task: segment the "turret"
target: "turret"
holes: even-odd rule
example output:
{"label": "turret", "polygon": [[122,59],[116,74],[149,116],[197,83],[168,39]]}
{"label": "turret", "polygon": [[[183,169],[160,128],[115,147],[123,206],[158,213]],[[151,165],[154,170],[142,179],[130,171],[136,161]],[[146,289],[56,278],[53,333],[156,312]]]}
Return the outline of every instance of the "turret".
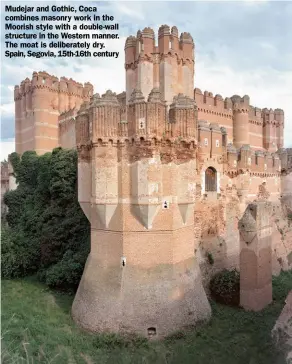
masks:
{"label": "turret", "polygon": [[159,53],[166,54],[171,50],[171,38],[170,27],[167,25],[162,25],[159,27],[158,34],[158,47]]}
{"label": "turret", "polygon": [[147,133],[150,138],[161,138],[166,129],[166,124],[167,116],[166,118],[167,109],[165,101],[163,100],[160,92],[158,88],[154,88],[149,94],[148,101],[146,106],[147,110],[147,121],[146,119],[147,127]]}
{"label": "turret", "polygon": [[98,96],[92,98],[90,104],[90,111],[91,116],[89,122],[89,133],[92,134],[92,142],[94,143],[103,138],[107,139],[116,139],[118,135],[118,125],[120,121],[120,105],[117,98],[116,94],[109,90],[99,98],[99,94]]}
{"label": "turret", "polygon": [[174,52],[178,52],[179,50],[180,45],[179,42],[179,37],[178,28],[175,26],[174,25],[171,29],[171,48]]}
{"label": "turret", "polygon": [[[64,140],[70,139],[70,145],[75,145],[75,135],[69,133],[65,126],[59,129],[59,115],[67,111],[75,109],[75,113],[84,100],[89,100],[93,92],[93,86],[89,83],[83,85],[65,77],[61,77],[60,81],[56,76],[51,75],[44,71],[39,72],[33,72],[31,81],[28,77],[21,83],[20,87],[16,85],[14,94],[15,98],[15,119],[16,152],[22,153],[28,150],[33,150],[40,154],[50,151],[54,148],[63,143]],[[64,136],[63,130],[68,134]],[[68,115],[74,115],[69,113]]]}
{"label": "turret", "polygon": [[135,89],[132,93],[129,101],[128,112],[128,119],[129,137],[136,138],[141,137],[145,138],[147,132],[146,115],[146,104],[145,97],[139,89]]}
{"label": "turret", "polygon": [[245,95],[242,99],[239,95],[234,95],[231,99],[233,103],[233,125],[234,141],[234,145],[238,148],[245,144],[250,144],[249,139],[249,97]]}
{"label": "turret", "polygon": [[155,47],[155,38],[154,31],[150,28],[145,28],[141,31],[138,31],[136,37],[131,36],[127,38],[125,46],[126,91],[126,101],[128,105],[133,89],[139,89],[146,99],[153,88],[158,88],[161,94],[162,99],[166,101],[168,106],[172,103],[173,97],[181,93],[189,97],[193,98],[194,73],[194,43],[190,33],[183,33],[179,36],[178,28],[174,27],[171,28],[167,25],[161,25],[158,31],[158,45]]}
{"label": "turret", "polygon": [[170,106],[169,115],[169,121],[171,125],[171,136],[175,138],[181,138],[185,140],[188,139],[194,139],[196,136],[196,105],[194,99],[188,97],[181,94],[177,95],[179,96],[174,97],[173,102]]}
{"label": "turret", "polygon": [[277,147],[278,149],[283,148],[284,144],[284,139],[283,135],[284,131],[284,111],[281,109],[275,109],[274,113],[274,117],[277,123],[275,124],[277,125],[276,132],[276,141]]}
{"label": "turret", "polygon": [[275,152],[278,149],[277,144],[277,138],[276,123],[274,115],[274,111],[271,109],[264,108],[262,111],[263,125],[263,135],[264,139],[263,140],[263,144],[265,149],[271,152]]}
{"label": "turret", "polygon": [[225,98],[224,103],[224,108],[227,109],[232,109],[233,106],[232,101],[230,98]]}
{"label": "turret", "polygon": [[182,55],[185,60],[189,60],[190,61],[194,60],[194,42],[192,37],[190,33],[185,32],[181,34],[180,39],[180,47],[182,51]]}
{"label": "turret", "polygon": [[93,92],[93,85],[91,83],[87,82],[84,85],[83,93],[83,97],[87,100],[89,100],[91,96],[92,98]]}

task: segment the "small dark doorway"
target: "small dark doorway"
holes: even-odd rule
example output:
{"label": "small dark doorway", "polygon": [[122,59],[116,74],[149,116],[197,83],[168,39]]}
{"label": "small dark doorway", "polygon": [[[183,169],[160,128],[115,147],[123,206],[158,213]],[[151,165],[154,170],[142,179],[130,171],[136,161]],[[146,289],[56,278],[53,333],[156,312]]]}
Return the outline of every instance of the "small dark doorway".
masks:
{"label": "small dark doorway", "polygon": [[216,169],[212,167],[208,167],[205,172],[205,191],[208,192],[216,192],[217,190],[217,174]]}

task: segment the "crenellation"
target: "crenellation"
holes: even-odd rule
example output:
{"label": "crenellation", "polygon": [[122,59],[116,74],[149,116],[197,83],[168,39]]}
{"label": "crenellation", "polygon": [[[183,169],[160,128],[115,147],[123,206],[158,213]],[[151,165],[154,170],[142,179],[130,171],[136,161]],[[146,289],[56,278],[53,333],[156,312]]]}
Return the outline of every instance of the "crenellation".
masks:
{"label": "crenellation", "polygon": [[[22,154],[25,150],[32,149],[42,154],[61,144],[62,146],[62,140],[66,140],[65,144],[74,147],[75,138],[72,126],[70,137],[63,125],[60,133],[59,131],[59,115],[72,109],[78,109],[84,100],[89,99],[92,94],[93,87],[90,83],[83,85],[72,80],[62,76],[59,80],[56,76],[51,75],[44,71],[40,72],[33,72],[31,79],[27,78],[21,82],[20,86],[15,86],[15,90],[14,94],[15,100],[15,113],[17,121],[15,126],[16,142],[16,151]],[[67,136],[61,138],[63,130]]]}
{"label": "crenellation", "polygon": [[232,100],[230,98],[226,97],[224,101],[224,107],[229,110],[231,111],[232,107]]}
{"label": "crenellation", "polygon": [[[156,327],[159,338],[190,323],[190,311],[193,315],[192,324],[210,317],[211,311],[202,283],[200,272],[205,263],[204,252],[199,256],[196,251],[210,248],[217,264],[231,268],[239,266],[240,250],[239,230],[236,226],[250,201],[266,199],[275,203],[280,199],[290,200],[292,152],[283,148],[284,110],[252,107],[249,95],[226,97],[194,87],[195,61],[195,44],[190,33],[180,33],[175,26],[161,25],[157,35],[149,26],[127,38],[125,44],[125,60],[126,90],[118,95],[109,89],[102,95],[95,93],[91,83],[82,84],[64,76],[59,79],[44,72],[34,72],[31,79],[26,79],[14,88],[16,150],[21,153],[30,149],[41,154],[58,146],[78,149],[78,200],[91,225],[91,252],[72,308],[73,318],[82,326],[93,331],[107,330],[116,332],[133,331],[147,336],[147,327]],[[218,253],[218,239],[224,243],[224,249]],[[122,258],[126,258],[126,266],[121,265]],[[288,260],[281,252],[281,259]],[[205,280],[207,273],[202,270]]]}
{"label": "crenellation", "polygon": [[196,116],[196,105],[194,99],[188,97],[182,94],[178,94],[178,96],[174,97],[173,102],[170,106],[169,115],[169,121],[171,125],[171,137],[176,138],[182,138],[182,140],[195,140],[196,136],[196,123],[197,125]]}

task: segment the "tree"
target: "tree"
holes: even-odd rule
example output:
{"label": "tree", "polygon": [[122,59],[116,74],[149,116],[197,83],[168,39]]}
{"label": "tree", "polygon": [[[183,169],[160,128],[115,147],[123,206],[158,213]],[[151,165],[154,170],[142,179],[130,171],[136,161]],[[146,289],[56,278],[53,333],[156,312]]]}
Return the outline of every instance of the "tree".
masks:
{"label": "tree", "polygon": [[[6,260],[2,258],[2,272],[6,272],[5,277],[22,276],[37,272],[40,279],[50,286],[59,287],[68,289],[76,288],[81,277],[86,259],[89,253],[90,237],[90,225],[79,205],[77,195],[77,153],[73,150],[64,150],[57,148],[50,153],[40,156],[33,152],[25,152],[21,158],[14,152],[10,157],[18,186],[16,190],[8,192],[5,196],[5,202],[8,207],[7,221],[9,226],[9,231],[2,242],[5,256],[11,258]],[[20,259],[24,251],[28,252],[25,262]],[[13,267],[15,260],[20,262],[15,269]]]}

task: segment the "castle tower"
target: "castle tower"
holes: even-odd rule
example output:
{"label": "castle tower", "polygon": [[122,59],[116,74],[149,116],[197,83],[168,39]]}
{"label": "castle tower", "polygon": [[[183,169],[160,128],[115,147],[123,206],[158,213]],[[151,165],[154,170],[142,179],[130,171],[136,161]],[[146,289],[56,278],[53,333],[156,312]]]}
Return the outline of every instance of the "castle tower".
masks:
{"label": "castle tower", "polygon": [[249,97],[245,95],[242,99],[240,96],[234,95],[231,99],[233,103],[233,127],[234,139],[233,143],[236,148],[240,148],[243,145],[250,144],[249,139]]}
{"label": "castle tower", "polygon": [[276,121],[276,127],[277,125],[276,131],[277,149],[283,148],[284,144],[284,139],[283,135],[284,131],[284,111],[281,109],[275,109],[274,112],[274,117]]}
{"label": "castle tower", "polygon": [[20,86],[15,86],[14,96],[15,102],[15,126],[16,152],[21,154],[29,150],[33,150],[40,154],[48,152],[60,145],[58,119],[60,114],[71,109],[78,107],[92,95],[93,88],[91,84],[85,84],[84,87],[71,79],[69,80],[64,77],[60,79],[45,72],[34,72],[32,76],[32,80],[26,79],[21,82]]}
{"label": "castle tower", "polygon": [[188,325],[210,317],[211,309],[202,285],[199,267],[194,254],[194,215],[196,171],[196,106],[194,100],[182,95],[175,97],[171,109],[171,124],[166,120],[167,106],[158,88],[153,88],[147,100],[140,89],[134,89],[129,97],[127,109],[128,119],[126,123],[121,117],[122,109],[116,95],[108,90],[102,97],[94,96],[89,104],[83,105],[76,119],[76,130],[78,157],[78,196],[80,204],[91,224],[91,251],[72,308],[73,318],[83,327],[91,331],[134,332],[146,336],[162,337]]}
{"label": "castle tower", "polygon": [[[262,110],[263,124],[263,142],[264,148],[271,152],[275,152],[278,148],[278,144],[282,143],[280,142],[281,138],[279,133],[279,142],[278,140],[277,131],[277,127],[274,112],[272,109],[268,109],[266,108]],[[282,114],[277,114],[278,118],[280,119],[280,123],[282,124],[282,119],[281,121]]]}
{"label": "castle tower", "polygon": [[171,28],[167,25],[162,25],[158,31],[158,46],[155,45],[155,36],[154,31],[150,28],[145,28],[142,32],[138,31],[136,37],[131,36],[127,38],[125,46],[126,91],[126,102],[128,103],[134,89],[140,90],[146,99],[153,88],[158,88],[161,94],[162,99],[166,101],[168,106],[172,103],[173,97],[181,93],[189,97],[193,98],[194,77],[194,43],[190,33],[183,33],[179,36],[178,30],[175,26]]}

